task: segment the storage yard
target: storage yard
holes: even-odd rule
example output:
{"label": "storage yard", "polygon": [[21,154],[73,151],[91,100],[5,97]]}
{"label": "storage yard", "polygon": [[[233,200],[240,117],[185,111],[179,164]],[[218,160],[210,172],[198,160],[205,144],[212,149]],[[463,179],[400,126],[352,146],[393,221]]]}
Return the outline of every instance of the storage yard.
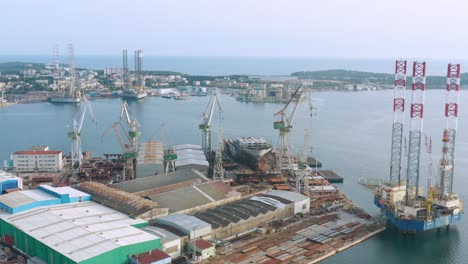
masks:
{"label": "storage yard", "polygon": [[291,224],[282,226],[272,223],[270,229],[275,233],[263,234],[254,233],[241,236],[231,241],[232,245],[232,251],[226,254],[221,254],[209,261],[209,263],[315,263],[331,255],[339,252],[351,246],[364,240],[378,232],[384,229],[371,220],[361,218],[355,215],[342,212],[316,217],[305,218]]}

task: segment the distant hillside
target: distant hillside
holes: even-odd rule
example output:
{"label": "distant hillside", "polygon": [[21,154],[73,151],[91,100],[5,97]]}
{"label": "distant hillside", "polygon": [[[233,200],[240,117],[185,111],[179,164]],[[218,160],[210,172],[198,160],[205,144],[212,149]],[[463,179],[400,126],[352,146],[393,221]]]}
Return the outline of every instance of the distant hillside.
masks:
{"label": "distant hillside", "polygon": [[[335,70],[311,71],[295,72],[290,75],[295,76],[301,79],[307,79],[327,81],[339,81],[348,84],[370,83],[374,84],[387,85],[393,85],[394,79],[394,74],[379,73],[363,72],[358,71],[342,70],[339,69]],[[445,87],[446,83],[446,76],[426,76],[426,84],[428,89],[440,89]],[[461,77],[461,83],[468,86],[468,73],[463,73]],[[412,83],[411,82],[411,76],[408,76],[407,79],[408,84]]]}
{"label": "distant hillside", "polygon": [[3,73],[16,73],[22,70],[29,69],[37,69],[35,70],[43,69],[45,65],[44,63],[33,63],[15,62],[3,62],[5,63],[0,63],[0,72]]}

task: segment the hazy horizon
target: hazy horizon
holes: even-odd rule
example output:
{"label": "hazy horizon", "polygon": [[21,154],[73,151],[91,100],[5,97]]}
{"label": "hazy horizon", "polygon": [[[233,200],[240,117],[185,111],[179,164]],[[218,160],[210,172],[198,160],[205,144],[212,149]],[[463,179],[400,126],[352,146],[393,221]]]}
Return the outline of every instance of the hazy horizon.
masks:
{"label": "hazy horizon", "polygon": [[145,56],[257,57],[344,58],[402,58],[455,60],[468,58],[464,50],[468,43],[468,36],[460,32],[461,27],[468,24],[468,16],[464,15],[468,7],[468,2],[461,0],[417,0],[409,1],[399,0],[385,1],[363,0],[355,1],[343,0],[317,1],[297,0],[285,1],[263,0],[238,0],[212,1],[206,0],[142,1],[109,0],[95,1],[26,0],[22,1],[7,1],[2,4],[3,13],[0,17],[0,33],[6,41],[0,42],[0,55],[50,55],[54,46],[59,45],[61,54],[66,54],[66,44],[74,43],[76,55],[120,55],[123,48],[130,50],[142,49]]}

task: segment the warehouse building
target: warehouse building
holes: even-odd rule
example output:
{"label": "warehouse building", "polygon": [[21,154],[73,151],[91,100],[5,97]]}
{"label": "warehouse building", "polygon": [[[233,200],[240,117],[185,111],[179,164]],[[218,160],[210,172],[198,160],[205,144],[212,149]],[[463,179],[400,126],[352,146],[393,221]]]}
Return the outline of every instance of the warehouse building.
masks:
{"label": "warehouse building", "polygon": [[12,174],[6,172],[2,170],[0,170],[0,194],[2,194],[8,191],[9,190],[19,189],[23,189],[23,182],[21,178],[19,178]]}
{"label": "warehouse building", "polygon": [[47,185],[42,185],[34,190],[26,190],[13,192],[6,194],[0,196],[0,208],[8,213],[13,214],[35,208],[41,206],[45,206],[63,204],[74,202],[90,201],[91,197],[90,195],[74,189],[70,187],[59,187],[55,188]]}
{"label": "warehouse building", "polygon": [[150,141],[146,142],[143,142],[139,144],[137,156],[136,161],[136,178],[141,178],[150,176],[164,172],[164,147],[162,143],[157,141]]}
{"label": "warehouse building", "polygon": [[156,203],[152,201],[130,193],[116,189],[100,183],[94,182],[86,182],[78,185],[77,188],[92,195],[92,200],[126,214],[133,218],[137,218],[149,221],[151,221],[157,218],[168,214],[168,208],[162,208]]}
{"label": "warehouse building", "polygon": [[196,256],[196,261],[201,261],[206,259],[210,257],[215,257],[216,253],[215,245],[210,243],[207,241],[203,239],[197,239],[195,240],[190,242],[188,246],[188,251],[192,253],[193,255],[193,251],[195,248]]}
{"label": "warehouse building", "polygon": [[153,226],[146,226],[141,229],[160,238],[161,239],[162,247],[162,251],[169,255],[172,259],[178,258],[181,254],[182,250],[182,241],[181,237],[165,229],[159,227]]}
{"label": "warehouse building", "polygon": [[161,242],[160,238],[144,231],[139,228],[149,225],[147,221],[131,218],[124,214],[112,209],[90,201],[91,197],[89,194],[67,187],[56,188],[44,185],[35,190],[19,191],[0,195],[0,235],[3,241],[14,246],[28,255],[47,263],[84,263],[88,264],[97,263],[127,263],[130,256],[161,248]]}
{"label": "warehouse building", "polygon": [[179,189],[177,189],[148,196],[148,198],[160,205],[162,207],[169,208],[169,213],[175,213],[175,212],[187,214],[214,207],[223,204],[235,201],[241,199],[241,194],[233,189],[222,181],[211,181]]}
{"label": "warehouse building", "polygon": [[197,145],[187,144],[178,145],[174,146],[175,152],[177,155],[177,160],[175,161],[176,169],[181,169],[187,167],[194,166],[192,165],[203,166],[208,168],[209,164],[203,151],[201,146]]}
{"label": "warehouse building", "polygon": [[289,191],[275,190],[273,190],[259,195],[265,197],[269,197],[278,200],[283,203],[288,204],[293,203],[294,207],[293,214],[304,213],[302,214],[309,213],[310,211],[310,198],[301,194],[295,192]]}
{"label": "warehouse building", "polygon": [[223,239],[256,229],[258,226],[276,219],[282,219],[290,217],[298,213],[306,213],[310,211],[310,198],[303,195],[292,192],[284,191],[271,191],[253,196],[249,199],[244,199],[203,211],[195,213],[194,216],[208,223],[212,226],[212,236],[219,239]]}
{"label": "warehouse building", "polygon": [[171,172],[132,180],[113,184],[112,187],[117,189],[137,195],[141,197],[147,197],[154,194],[165,192],[190,186],[211,180],[206,177],[206,167],[192,167]]}
{"label": "warehouse building", "polygon": [[199,238],[207,238],[207,239],[211,238],[211,233],[212,229],[210,224],[194,216],[177,213],[162,217],[156,220],[156,223],[171,227],[177,230],[185,235],[190,239]]}

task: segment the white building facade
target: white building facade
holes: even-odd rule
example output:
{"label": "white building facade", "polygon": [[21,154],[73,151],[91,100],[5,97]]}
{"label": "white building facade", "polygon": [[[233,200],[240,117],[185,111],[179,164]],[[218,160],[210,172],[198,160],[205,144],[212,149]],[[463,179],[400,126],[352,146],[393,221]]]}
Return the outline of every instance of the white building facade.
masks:
{"label": "white building facade", "polygon": [[14,171],[17,172],[57,172],[61,171],[64,165],[63,159],[61,151],[49,150],[29,150],[25,151],[19,151],[15,152],[12,156]]}

